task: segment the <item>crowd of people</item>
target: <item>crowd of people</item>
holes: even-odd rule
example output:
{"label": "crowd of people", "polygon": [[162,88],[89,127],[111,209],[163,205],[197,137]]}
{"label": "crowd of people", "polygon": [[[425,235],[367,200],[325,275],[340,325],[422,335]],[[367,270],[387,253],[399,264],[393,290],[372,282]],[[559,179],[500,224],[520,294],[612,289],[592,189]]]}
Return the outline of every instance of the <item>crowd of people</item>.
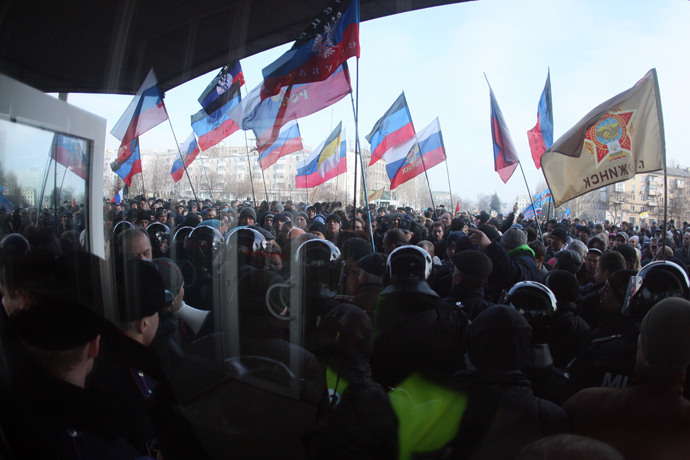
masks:
{"label": "crowd of people", "polygon": [[[216,458],[179,402],[180,388],[199,387],[195,362],[221,352],[206,339],[229,333],[227,324],[237,323],[236,350],[244,371],[284,386],[296,377],[303,387],[302,397],[316,407],[314,418],[298,440],[303,458],[440,459],[690,459],[690,386],[685,379],[690,360],[690,227],[673,222],[637,226],[571,219],[527,219],[515,209],[507,214],[398,207],[356,207],[334,203],[176,201],[141,197],[119,203],[104,203],[105,260],[89,254],[83,207],[65,205],[57,212],[20,209],[0,217],[0,293],[2,297],[2,428],[7,448],[15,458],[136,458],[191,459]],[[302,376],[283,372],[298,356]],[[290,323],[297,316],[301,325],[297,342]]]}

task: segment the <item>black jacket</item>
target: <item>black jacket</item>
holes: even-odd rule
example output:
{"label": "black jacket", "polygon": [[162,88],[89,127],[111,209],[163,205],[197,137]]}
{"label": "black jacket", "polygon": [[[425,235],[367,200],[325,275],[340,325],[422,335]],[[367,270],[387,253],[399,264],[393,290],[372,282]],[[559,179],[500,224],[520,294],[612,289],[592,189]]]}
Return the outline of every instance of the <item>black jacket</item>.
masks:
{"label": "black jacket", "polygon": [[523,250],[516,248],[512,250],[510,256],[499,242],[495,241],[487,247],[485,251],[493,263],[493,270],[488,279],[488,285],[487,292],[494,301],[498,302],[502,291],[511,289],[516,283],[523,281],[532,281],[536,279],[537,269],[533,256],[527,249]]}
{"label": "black jacket", "polygon": [[498,460],[515,458],[521,449],[528,444],[540,438],[567,431],[568,425],[567,415],[563,409],[555,404],[534,396],[530,382],[521,371],[487,370],[459,371],[453,378],[451,384],[452,388],[467,395],[467,406],[462,418],[457,437],[454,441],[451,459],[485,459]]}
{"label": "black jacket", "polygon": [[128,337],[113,324],[109,323],[102,335],[100,353],[92,373],[95,380],[104,388],[117,404],[126,428],[125,438],[140,451],[145,452],[152,446],[161,450],[165,459],[209,458],[196,438],[178,405],[169,382],[161,368],[158,356],[153,347],[147,347]]}
{"label": "black jacket", "polygon": [[552,321],[550,335],[548,341],[551,354],[553,358],[554,366],[560,369],[564,369],[585,343],[591,330],[589,326],[582,318],[575,314],[575,304],[568,302],[562,301],[558,303],[558,308]]}
{"label": "black jacket", "polygon": [[18,459],[58,459],[95,458],[108,460],[131,459],[147,454],[136,449],[123,438],[125,427],[114,403],[100,387],[89,383],[88,378],[86,390],[53,377],[33,364],[28,357],[22,356],[22,365],[13,382],[13,400],[9,407],[5,405],[3,409],[5,416],[10,416],[3,426],[13,452]]}
{"label": "black jacket", "polygon": [[328,415],[322,420],[318,429],[308,437],[307,459],[350,459],[393,460],[398,458],[398,420],[384,388],[371,379],[371,370],[366,357],[356,365],[347,365],[342,367],[337,379],[338,388],[330,388],[339,394],[337,401]]}
{"label": "black jacket", "polygon": [[484,299],[484,288],[482,287],[459,285],[454,285],[449,292],[449,296],[442,300],[447,303],[459,308],[464,312],[470,321],[474,320],[479,314],[488,308],[496,305]]}
{"label": "black jacket", "polygon": [[415,289],[414,282],[403,282],[401,289],[390,293],[383,293],[377,306],[374,324],[376,333],[373,353],[371,357],[373,379],[386,387],[394,387],[413,373],[419,371],[433,380],[445,380],[464,367],[464,338],[468,324],[467,318],[462,311],[443,302],[434,294],[423,292]]}
{"label": "black jacket", "polygon": [[619,313],[616,313],[607,317],[600,327],[592,331],[588,337],[588,343],[572,362],[566,367],[566,373],[577,390],[592,387],[625,387],[632,377],[636,359],[639,330],[631,319]]}

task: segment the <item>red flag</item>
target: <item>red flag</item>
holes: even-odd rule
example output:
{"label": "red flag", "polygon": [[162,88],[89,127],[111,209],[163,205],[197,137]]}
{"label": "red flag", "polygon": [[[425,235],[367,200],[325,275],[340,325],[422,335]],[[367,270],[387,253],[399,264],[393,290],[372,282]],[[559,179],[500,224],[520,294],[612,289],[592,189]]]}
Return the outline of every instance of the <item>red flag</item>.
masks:
{"label": "red flag", "polygon": [[458,202],[457,201],[456,206],[455,215],[457,215],[460,211],[460,203]]}

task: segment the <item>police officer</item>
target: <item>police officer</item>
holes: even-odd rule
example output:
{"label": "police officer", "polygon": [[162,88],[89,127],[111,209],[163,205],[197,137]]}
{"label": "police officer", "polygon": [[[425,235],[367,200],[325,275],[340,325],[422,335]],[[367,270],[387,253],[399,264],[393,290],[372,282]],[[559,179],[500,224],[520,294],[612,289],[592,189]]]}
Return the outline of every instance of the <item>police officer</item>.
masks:
{"label": "police officer", "polygon": [[[670,297],[681,297],[687,299],[690,292],[690,283],[684,270],[675,263],[667,261],[657,261],[647,265],[637,274],[629,270],[622,270],[609,276],[602,291],[602,307],[610,310],[607,320],[598,328],[592,331],[590,344],[570,363],[566,370],[574,384],[579,389],[590,387],[626,387],[632,376],[636,359],[639,327],[646,314],[657,302]],[[607,306],[616,302],[622,306],[618,311],[613,307]]]}
{"label": "police officer", "polygon": [[394,387],[413,373],[419,372],[429,379],[441,382],[463,367],[464,335],[468,322],[464,312],[441,301],[437,293],[432,290],[427,281],[432,271],[432,258],[426,251],[416,246],[404,246],[394,250],[389,257],[384,275],[384,288],[381,293],[374,320],[375,327],[378,332],[371,361],[374,379],[385,386]]}

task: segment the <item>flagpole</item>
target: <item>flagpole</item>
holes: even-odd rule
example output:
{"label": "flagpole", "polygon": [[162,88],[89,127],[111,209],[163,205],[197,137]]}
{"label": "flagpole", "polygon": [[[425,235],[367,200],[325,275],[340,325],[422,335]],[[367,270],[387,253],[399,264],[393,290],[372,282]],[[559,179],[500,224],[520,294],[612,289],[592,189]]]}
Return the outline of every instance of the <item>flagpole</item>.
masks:
{"label": "flagpole", "polygon": [[[365,208],[368,215],[369,225],[369,231],[373,253],[374,252],[375,254],[376,250],[371,222],[371,218],[368,207],[368,197],[366,181],[366,176],[364,172],[364,166],[361,152],[361,148],[359,139],[358,122],[359,94],[359,58],[357,58],[356,74],[357,80],[356,84],[357,98],[356,106],[353,104],[355,123],[355,161],[359,152],[360,167],[362,171],[362,175],[364,195],[367,201],[365,204]],[[356,180],[355,183],[355,192],[354,196],[355,202],[355,206],[353,210],[353,216],[355,216],[357,208],[356,203],[357,198],[356,191]],[[355,164],[355,173],[356,171],[356,162]],[[354,217],[353,219],[353,227],[354,225]],[[352,99],[352,93],[351,95],[351,101]]]}
{"label": "flagpole", "polygon": [[142,182],[142,186],[143,196],[145,200],[146,200],[145,183],[144,179],[143,164],[143,156],[140,152],[140,156],[142,165],[141,178]]}
{"label": "flagpole", "polygon": [[656,100],[659,120],[663,162],[664,184],[664,227],[662,230],[662,248],[663,260],[667,259],[665,253],[668,224],[668,190],[667,167],[666,149],[665,140],[665,131],[661,103],[660,92],[656,68],[653,69],[654,76]]}
{"label": "flagpole", "polygon": [[250,181],[252,190],[252,198],[255,205],[256,203],[255,192],[254,188],[252,171],[252,167],[250,159],[249,153],[247,150],[247,154],[246,156],[248,164],[249,170]]}
{"label": "flagpole", "polygon": [[66,166],[64,171],[62,180],[61,181],[61,186],[59,190],[58,196],[59,198],[61,196],[61,192],[63,187],[66,174],[68,168]]}
{"label": "flagpole", "polygon": [[542,232],[541,227],[538,220],[535,206],[534,205],[534,201],[532,197],[526,177],[522,166],[521,161],[518,161],[528,193],[532,207],[532,209],[535,215],[535,219],[537,223],[537,227],[539,234],[539,236],[543,244],[543,236]]}
{"label": "flagpole", "polygon": [[[260,159],[256,159],[261,169],[262,177],[266,198],[267,203],[270,202],[269,197],[267,191],[266,181],[265,180],[264,169]],[[246,151],[249,152],[248,139],[246,133],[247,132],[243,130],[244,135],[245,139],[245,143]],[[258,148],[253,149],[257,151],[257,157],[261,156],[260,155],[258,151]],[[251,174],[251,164],[250,166],[250,176]]]}
{"label": "flagpole", "polygon": [[53,194],[54,198],[53,202],[54,206],[54,215],[57,220],[57,199],[58,201],[57,192],[57,144],[55,150],[53,154],[55,156],[54,167],[54,187]]}
{"label": "flagpole", "polygon": [[[355,106],[355,101],[352,93],[350,93],[355,125],[355,133],[356,137],[355,142],[354,172],[354,187],[353,191],[354,207],[353,211],[356,215],[357,201],[357,157],[360,148],[358,140],[358,116],[357,109]],[[359,70],[359,65],[357,60],[357,68],[356,72],[357,80],[356,87],[358,90]]]}
{"label": "flagpole", "polygon": [[[267,203],[269,203],[270,202],[266,184],[264,170],[260,159],[257,158],[257,162],[260,166],[261,170],[263,184]],[[257,157],[259,156],[258,149],[257,151]],[[280,200],[280,195],[279,198]]]}
{"label": "flagpole", "polygon": [[51,148],[51,153],[49,156],[48,164],[46,168],[43,180],[41,191],[40,199],[38,208],[39,210],[36,223],[36,226],[38,226],[45,192],[50,171],[50,167],[52,163],[54,153],[53,153],[56,149],[56,145],[57,139],[55,134],[54,136]]}
{"label": "flagpole", "polygon": [[[183,157],[173,128],[169,116],[168,119],[174,139],[175,143],[177,147],[179,158],[181,162],[185,172],[185,174],[189,182],[192,193],[197,204],[199,203],[196,193],[194,189],[193,184],[186,165],[185,160]],[[143,167],[142,169],[142,184],[143,182]],[[166,113],[167,115],[167,108]],[[143,165],[143,160],[142,163]]]}
{"label": "flagpole", "polygon": [[200,159],[201,164],[204,171],[204,173],[206,177],[209,190],[209,193],[212,200],[213,200],[213,193],[212,188],[209,177],[207,171],[207,170],[203,161],[203,155]]}
{"label": "flagpole", "polygon": [[[453,201],[453,197],[452,193],[451,182],[449,172],[447,157],[445,162],[446,164],[447,176],[449,185],[449,189],[450,199],[451,208],[454,212],[455,209]],[[452,217],[455,217],[454,213]]]}

